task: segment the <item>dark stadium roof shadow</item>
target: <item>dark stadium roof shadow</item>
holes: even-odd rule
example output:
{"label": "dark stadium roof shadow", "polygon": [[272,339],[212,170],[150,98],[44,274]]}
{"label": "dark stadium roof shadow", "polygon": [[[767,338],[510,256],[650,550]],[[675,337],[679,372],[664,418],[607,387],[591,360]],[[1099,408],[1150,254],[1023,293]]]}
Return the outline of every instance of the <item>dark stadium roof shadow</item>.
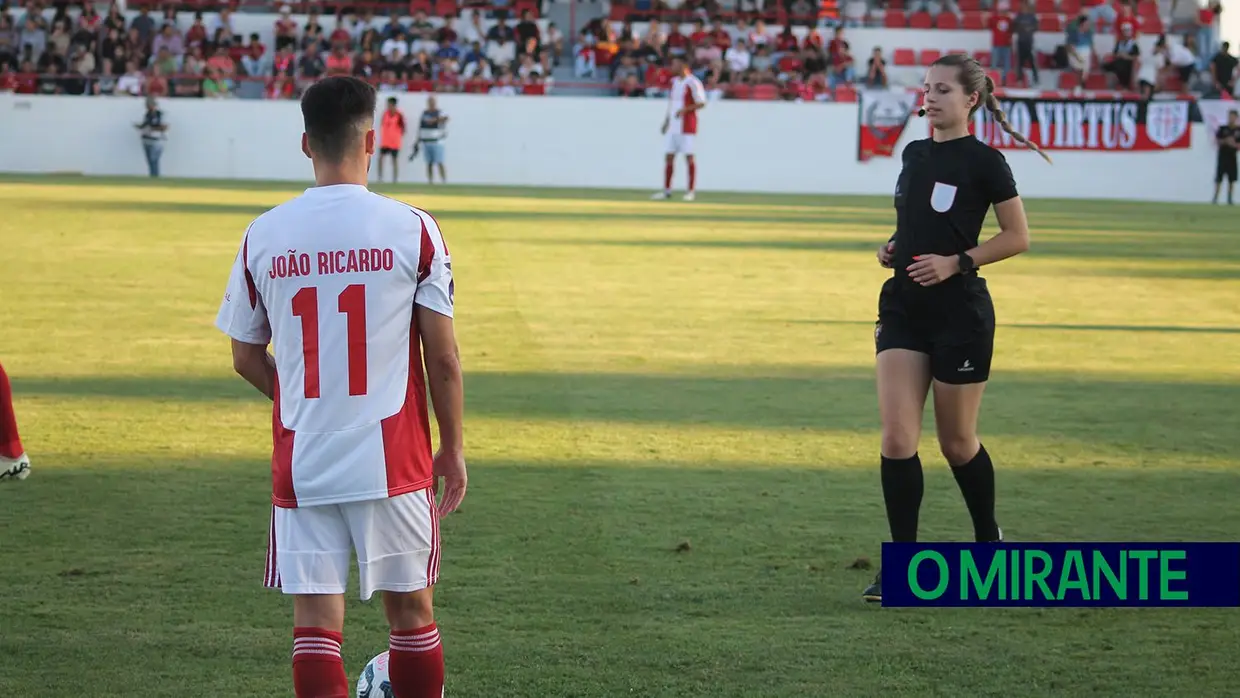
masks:
{"label": "dark stadium roof shadow", "polygon": [[[477,415],[533,420],[581,420],[635,424],[698,425],[747,429],[780,429],[875,432],[879,424],[872,367],[828,369],[814,366],[773,368],[739,367],[733,376],[635,373],[471,372],[465,376],[468,412]],[[993,434],[1069,439],[1151,451],[1220,455],[1240,452],[1240,431],[1235,429],[1233,406],[1240,403],[1240,383],[1199,382],[1081,373],[1004,370],[998,367],[988,388],[983,431]],[[13,378],[14,393],[166,401],[261,400],[240,378],[222,374],[218,376],[125,376]]]}
{"label": "dark stadium roof shadow", "polygon": [[[1013,323],[1000,321],[997,326],[1004,328],[1039,330],[1133,332],[1227,334],[1240,334],[1240,327],[1227,327],[1159,325],[1126,325],[1092,324],[1032,323]],[[787,320],[771,320],[771,322],[794,325],[800,324],[817,325],[852,325],[873,327],[875,321],[824,319],[791,319]]]}

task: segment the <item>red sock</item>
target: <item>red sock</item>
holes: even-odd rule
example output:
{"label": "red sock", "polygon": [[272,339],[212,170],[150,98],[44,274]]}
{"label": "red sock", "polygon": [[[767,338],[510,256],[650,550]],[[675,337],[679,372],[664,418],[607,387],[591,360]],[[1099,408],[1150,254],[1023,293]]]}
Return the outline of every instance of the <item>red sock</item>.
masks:
{"label": "red sock", "polygon": [[671,190],[674,171],[674,163],[670,160],[665,163],[665,175],[664,180],[665,184],[664,191],[669,191]]}
{"label": "red sock", "polygon": [[295,698],[349,698],[350,692],[341,656],[342,633],[311,627],[295,627],[292,655]]}
{"label": "red sock", "polygon": [[0,456],[10,459],[15,459],[21,456],[24,452],[18,433],[16,420],[12,400],[12,393],[10,383],[2,365],[0,365]]}
{"label": "red sock", "polygon": [[442,698],[444,683],[444,663],[442,647],[437,626],[433,623],[427,626],[412,630],[392,631],[390,636],[389,671],[395,698]]}
{"label": "red sock", "polygon": [[687,163],[688,171],[688,191],[692,193],[695,189],[696,167],[695,161],[691,160]]}

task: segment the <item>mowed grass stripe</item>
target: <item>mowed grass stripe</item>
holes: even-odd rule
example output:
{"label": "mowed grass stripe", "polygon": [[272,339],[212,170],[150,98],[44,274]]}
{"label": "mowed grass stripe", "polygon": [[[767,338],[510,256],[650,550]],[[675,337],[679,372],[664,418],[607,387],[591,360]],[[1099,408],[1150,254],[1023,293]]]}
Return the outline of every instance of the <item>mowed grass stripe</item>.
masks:
{"label": "mowed grass stripe", "polygon": [[[474,480],[462,514],[445,519],[444,583],[436,594],[453,696],[621,696],[1232,695],[1240,629],[1229,612],[892,611],[864,607],[857,596],[886,534],[877,474],[878,422],[872,375],[875,296],[884,276],[872,256],[894,222],[889,197],[704,196],[694,204],[648,202],[646,192],[380,187],[437,213],[453,249]],[[164,695],[287,695],[288,601],[259,588],[267,523],[270,407],[230,372],[227,341],[211,326],[229,267],[248,219],[304,188],[287,183],[0,177],[0,247],[11,262],[3,295],[0,358],[12,376],[35,474],[19,486],[0,488],[0,585],[37,590],[0,613],[0,696],[44,692],[97,696]],[[1195,205],[1032,201],[1034,251],[987,271],[1000,320],[999,345],[981,429],[999,469],[1001,523],[1012,540],[1227,540],[1240,528],[1240,511],[1229,502],[1240,481],[1237,435],[1240,240],[1226,211]],[[968,539],[969,521],[935,443],[928,413],[921,447],[928,479],[922,531],[927,538]],[[380,608],[350,600],[344,652],[351,676],[385,644]]]}

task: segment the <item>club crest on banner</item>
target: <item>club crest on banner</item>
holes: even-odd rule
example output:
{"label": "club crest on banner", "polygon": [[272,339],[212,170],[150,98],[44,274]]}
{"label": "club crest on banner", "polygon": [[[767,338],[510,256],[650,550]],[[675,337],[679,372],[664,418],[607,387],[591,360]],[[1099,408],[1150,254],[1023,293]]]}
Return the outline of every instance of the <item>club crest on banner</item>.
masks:
{"label": "club crest on banner", "polygon": [[1163,148],[1168,148],[1181,139],[1189,128],[1189,101],[1169,101],[1167,102],[1150,102],[1147,108],[1146,119],[1146,131],[1151,142]]}
{"label": "club crest on banner", "polygon": [[858,160],[863,162],[875,157],[891,157],[912,113],[916,99],[914,92],[902,90],[867,90],[860,93],[859,108],[859,143]]}

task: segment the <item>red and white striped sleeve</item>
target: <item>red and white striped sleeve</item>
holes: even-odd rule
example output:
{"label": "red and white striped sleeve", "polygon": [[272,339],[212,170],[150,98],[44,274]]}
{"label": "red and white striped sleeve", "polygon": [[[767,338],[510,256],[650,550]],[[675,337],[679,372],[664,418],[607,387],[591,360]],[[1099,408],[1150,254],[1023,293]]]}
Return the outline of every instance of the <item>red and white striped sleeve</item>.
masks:
{"label": "red and white striped sleeve", "polygon": [[223,300],[217,314],[216,327],[234,340],[251,344],[267,345],[271,340],[271,329],[267,312],[251,271],[249,240],[251,230],[247,231],[233,264]]}

